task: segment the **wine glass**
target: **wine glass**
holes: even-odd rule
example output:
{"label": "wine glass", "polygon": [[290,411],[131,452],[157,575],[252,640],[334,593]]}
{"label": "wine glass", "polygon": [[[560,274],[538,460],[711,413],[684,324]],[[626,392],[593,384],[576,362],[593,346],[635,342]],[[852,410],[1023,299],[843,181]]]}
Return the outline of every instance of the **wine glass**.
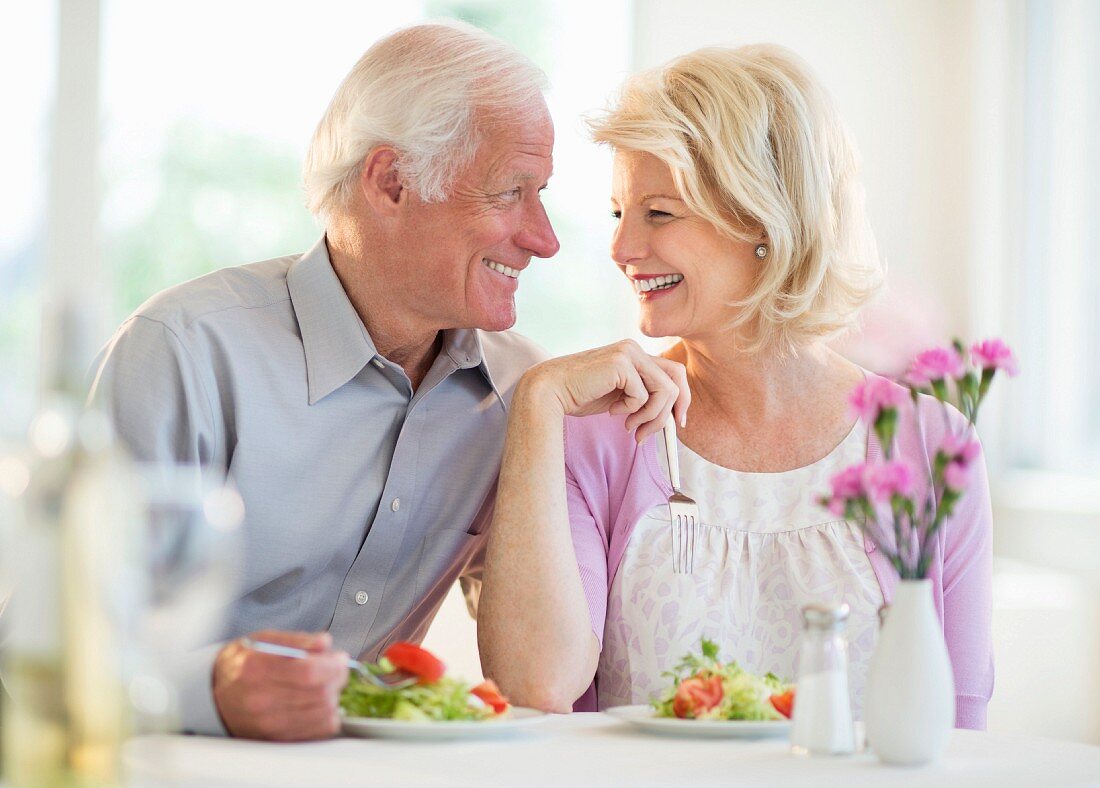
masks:
{"label": "wine glass", "polygon": [[194,651],[221,638],[230,604],[239,585],[239,556],[244,507],[239,493],[221,476],[193,465],[142,464],[136,467],[142,516],[133,576],[126,585],[138,591],[129,598],[131,609],[120,608],[121,618],[130,618],[135,666],[130,684],[130,699],[136,714],[136,728],[142,732],[172,730],[178,726],[179,700],[173,678],[184,669]]}

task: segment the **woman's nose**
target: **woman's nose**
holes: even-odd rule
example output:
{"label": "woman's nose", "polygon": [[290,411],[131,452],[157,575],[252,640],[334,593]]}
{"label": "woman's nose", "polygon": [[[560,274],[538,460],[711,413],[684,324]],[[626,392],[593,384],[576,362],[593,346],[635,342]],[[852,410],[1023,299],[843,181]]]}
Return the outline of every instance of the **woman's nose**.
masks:
{"label": "woman's nose", "polygon": [[634,222],[623,216],[618,221],[612,236],[610,251],[612,259],[617,263],[625,265],[635,261],[641,260],[648,256],[647,244],[644,229],[640,227]]}

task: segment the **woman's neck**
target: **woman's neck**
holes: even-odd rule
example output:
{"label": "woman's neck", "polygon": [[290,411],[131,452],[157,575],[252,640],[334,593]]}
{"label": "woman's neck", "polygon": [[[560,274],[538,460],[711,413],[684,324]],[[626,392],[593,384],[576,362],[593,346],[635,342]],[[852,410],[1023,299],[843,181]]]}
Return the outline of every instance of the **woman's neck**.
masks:
{"label": "woman's neck", "polygon": [[698,404],[709,417],[735,424],[758,424],[785,417],[796,403],[804,403],[807,396],[833,386],[839,364],[855,368],[822,345],[807,346],[796,353],[781,355],[772,351],[749,353],[738,350],[732,337],[723,336],[715,339],[686,339],[674,346],[667,355],[685,365],[692,394],[693,411]]}
{"label": "woman's neck", "polygon": [[852,418],[847,405],[847,395],[864,375],[859,367],[820,344],[800,349],[798,353],[780,356],[774,352],[748,353],[736,351],[736,343],[726,336],[725,341],[707,341],[694,338],[681,341],[665,355],[686,365],[692,400],[686,429],[678,430],[678,436],[684,444],[714,464],[738,470],[776,472],[802,467],[828,454],[851,429]]}

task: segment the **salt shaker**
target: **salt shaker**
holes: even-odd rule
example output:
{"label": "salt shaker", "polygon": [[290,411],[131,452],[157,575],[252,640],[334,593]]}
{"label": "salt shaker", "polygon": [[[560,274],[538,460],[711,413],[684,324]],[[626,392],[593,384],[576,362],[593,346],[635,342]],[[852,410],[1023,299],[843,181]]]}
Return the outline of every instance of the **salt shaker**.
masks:
{"label": "salt shaker", "polygon": [[800,651],[799,676],[796,689],[791,738],[792,750],[798,755],[845,755],[855,752],[855,740],[848,681],[848,651],[845,631],[849,608],[847,604],[833,605],[810,604],[803,608],[804,629]]}

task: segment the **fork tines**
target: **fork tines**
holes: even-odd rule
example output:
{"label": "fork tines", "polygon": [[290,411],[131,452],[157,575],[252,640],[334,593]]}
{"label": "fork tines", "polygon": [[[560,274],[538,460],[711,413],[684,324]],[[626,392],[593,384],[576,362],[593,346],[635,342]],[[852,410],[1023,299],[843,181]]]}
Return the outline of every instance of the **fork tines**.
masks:
{"label": "fork tines", "polygon": [[674,567],[674,573],[692,573],[693,567],[696,526],[699,521],[699,511],[696,502],[681,491],[678,455],[678,444],[674,419],[670,418],[663,430],[664,445],[669,468],[670,481],[674,492],[669,499],[670,518]]}
{"label": "fork tines", "polygon": [[698,520],[698,507],[694,501],[681,493],[674,493],[669,502],[672,533],[674,573],[681,574],[693,572],[696,527]]}

